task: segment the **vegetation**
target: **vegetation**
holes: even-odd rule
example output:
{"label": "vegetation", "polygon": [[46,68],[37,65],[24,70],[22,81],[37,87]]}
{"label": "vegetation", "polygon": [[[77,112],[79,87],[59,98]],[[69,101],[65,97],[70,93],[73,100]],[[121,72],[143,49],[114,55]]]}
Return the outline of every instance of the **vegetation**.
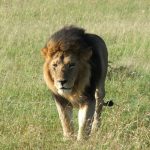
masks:
{"label": "vegetation", "polygon": [[[150,148],[150,6],[150,0],[71,0],[31,0],[0,0],[0,149],[30,149],[51,150],[55,149],[70,150],[78,149],[83,150],[134,150],[145,150]],[[88,140],[83,142],[71,141],[63,141],[61,125],[58,116],[55,105],[50,93],[43,80],[42,71],[43,60],[40,54],[40,50],[43,46],[49,35],[55,31],[68,24],[73,24],[84,28],[89,32],[98,34],[105,40],[109,51],[109,57],[110,65],[106,85],[106,99],[113,99],[115,104],[113,108],[104,108],[101,127],[96,135]],[[77,131],[77,118],[75,121]],[[75,110],[75,117],[76,119],[77,110]]]}

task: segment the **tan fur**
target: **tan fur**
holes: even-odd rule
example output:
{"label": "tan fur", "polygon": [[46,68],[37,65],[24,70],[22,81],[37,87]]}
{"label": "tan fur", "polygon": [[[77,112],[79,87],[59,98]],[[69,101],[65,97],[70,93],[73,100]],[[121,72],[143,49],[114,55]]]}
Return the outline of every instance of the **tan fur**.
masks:
{"label": "tan fur", "polygon": [[74,130],[73,127],[72,111],[73,108],[70,106],[65,107],[65,109],[58,103],[56,102],[57,109],[58,111],[62,126],[63,130],[64,136],[66,139],[72,136],[73,137]]}
{"label": "tan fur", "polygon": [[[60,51],[59,47],[64,47],[60,45],[64,43],[56,43],[52,41],[49,41],[47,46],[49,47],[47,48],[43,48],[42,51],[42,55],[44,56],[45,60],[44,66],[43,67],[44,79],[48,87],[56,94],[58,94],[56,87],[54,85],[54,78],[56,77],[53,78],[49,69],[51,67],[49,66],[52,60],[55,61],[55,58],[52,56],[58,55],[63,52],[67,54],[65,55],[73,55],[73,57],[77,57],[80,56],[81,58],[75,63],[79,63],[79,65],[80,65],[78,69],[79,74],[78,75],[76,80],[75,78],[75,83],[73,89],[73,90],[70,94],[66,95],[63,96],[70,101],[74,106],[79,106],[79,101],[81,98],[83,92],[85,88],[89,83],[89,80],[91,75],[90,66],[87,62],[87,61],[91,54],[91,51],[88,52],[90,53],[84,54],[84,59],[83,56],[80,52],[67,51]],[[63,68],[64,66],[60,67]],[[69,60],[70,62],[72,61],[70,60]],[[85,78],[82,77],[85,76]],[[69,75],[69,72],[68,73]]]}

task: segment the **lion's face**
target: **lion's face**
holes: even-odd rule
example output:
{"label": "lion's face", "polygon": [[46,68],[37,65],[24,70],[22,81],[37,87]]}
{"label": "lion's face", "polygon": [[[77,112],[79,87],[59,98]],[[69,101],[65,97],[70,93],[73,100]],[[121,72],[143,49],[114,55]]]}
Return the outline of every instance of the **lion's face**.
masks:
{"label": "lion's face", "polygon": [[64,95],[71,94],[72,91],[76,80],[78,75],[79,66],[78,65],[78,60],[76,56],[71,53],[62,53],[58,52],[53,56],[52,60],[49,64],[49,67],[52,78],[54,82],[54,86],[55,86],[57,90],[60,95]]}
{"label": "lion's face", "polygon": [[92,49],[90,45],[86,40],[86,38],[84,34],[84,30],[78,31],[77,31],[73,29],[67,28],[62,30],[61,30],[52,35],[41,52],[44,57],[45,61],[43,69],[44,73],[44,79],[46,83],[49,88],[53,93],[62,95],[66,98],[70,97],[79,96],[83,93],[86,86],[88,86],[90,79],[91,74],[90,65],[89,61],[92,55]]}

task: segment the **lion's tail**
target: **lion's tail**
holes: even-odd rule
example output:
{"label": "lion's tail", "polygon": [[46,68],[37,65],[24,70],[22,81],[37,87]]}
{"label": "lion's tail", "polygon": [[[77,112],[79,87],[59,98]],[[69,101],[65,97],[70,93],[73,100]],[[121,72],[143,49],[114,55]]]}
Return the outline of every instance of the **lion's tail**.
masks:
{"label": "lion's tail", "polygon": [[111,107],[115,104],[114,103],[111,99],[110,101],[104,102],[104,106],[108,106]]}

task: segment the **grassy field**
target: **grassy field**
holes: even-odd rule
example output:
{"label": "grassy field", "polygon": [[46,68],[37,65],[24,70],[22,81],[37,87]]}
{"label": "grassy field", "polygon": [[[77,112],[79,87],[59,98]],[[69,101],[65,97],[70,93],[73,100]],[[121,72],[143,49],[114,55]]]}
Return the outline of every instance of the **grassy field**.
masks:
{"label": "grassy field", "polygon": [[[65,0],[0,0],[0,149],[15,150],[52,150],[54,149],[63,150],[146,150],[150,149],[150,0]],[[105,41],[109,51],[109,57],[110,65],[106,85],[106,99],[113,99],[115,104],[113,108],[104,108],[101,127],[96,135],[87,141],[83,142],[70,141],[64,142],[62,136],[62,131],[55,105],[50,93],[43,80],[42,71],[43,60],[40,54],[40,50],[44,45],[49,35],[55,31],[68,24],[73,24],[84,28],[89,32],[99,34]],[[75,122],[77,131],[77,111],[75,111]]]}

